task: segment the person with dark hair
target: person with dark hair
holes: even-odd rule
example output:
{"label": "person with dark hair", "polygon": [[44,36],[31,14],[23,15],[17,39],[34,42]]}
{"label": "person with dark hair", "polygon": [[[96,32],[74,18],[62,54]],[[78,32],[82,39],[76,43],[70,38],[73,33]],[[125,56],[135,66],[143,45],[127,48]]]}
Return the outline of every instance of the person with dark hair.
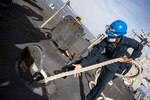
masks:
{"label": "person with dark hair", "polygon": [[12,2],[12,0],[0,0],[0,7],[8,7]]}
{"label": "person with dark hair", "polygon": [[3,11],[0,7],[0,18],[4,17],[3,16]]}
{"label": "person with dark hair", "polygon": [[12,0],[0,0],[0,19],[3,18],[4,13],[3,9],[6,7],[10,6],[12,2]]}

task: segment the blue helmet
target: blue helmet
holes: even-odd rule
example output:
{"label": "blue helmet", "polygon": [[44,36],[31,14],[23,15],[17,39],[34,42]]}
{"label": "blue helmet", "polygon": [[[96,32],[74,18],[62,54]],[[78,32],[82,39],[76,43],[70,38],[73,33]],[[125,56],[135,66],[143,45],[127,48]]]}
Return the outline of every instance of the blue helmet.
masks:
{"label": "blue helmet", "polygon": [[127,25],[124,21],[120,20],[118,20],[114,21],[111,25],[108,25],[107,24],[105,33],[110,37],[116,37],[125,35],[127,31]]}

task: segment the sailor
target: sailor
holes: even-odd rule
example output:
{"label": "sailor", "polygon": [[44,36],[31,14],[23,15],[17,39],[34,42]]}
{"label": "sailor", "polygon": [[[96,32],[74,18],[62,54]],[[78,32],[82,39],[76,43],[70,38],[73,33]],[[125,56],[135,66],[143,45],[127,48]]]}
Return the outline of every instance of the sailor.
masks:
{"label": "sailor", "polygon": [[[117,72],[122,73],[126,68],[128,69],[130,65],[128,65],[128,63],[141,55],[141,51],[143,47],[142,44],[141,44],[135,40],[124,36],[127,32],[127,25],[124,21],[120,20],[116,20],[109,25],[107,25],[105,33],[107,34],[107,37],[103,39],[100,43],[96,44],[86,57],[83,58],[75,64],[72,64],[72,68],[71,66],[63,67],[62,70],[63,71],[80,69],[83,67],[89,66],[95,64],[112,59],[121,57],[123,58],[122,61],[115,63],[110,64],[103,67],[102,68],[101,72],[96,84],[86,97],[87,100],[96,100],[97,98],[101,93],[102,92],[109,81],[112,80]],[[133,48],[133,51],[130,56],[129,53],[127,51],[128,48]],[[78,73],[74,76],[79,76],[80,73]],[[55,71],[55,73],[58,73],[58,71]]]}

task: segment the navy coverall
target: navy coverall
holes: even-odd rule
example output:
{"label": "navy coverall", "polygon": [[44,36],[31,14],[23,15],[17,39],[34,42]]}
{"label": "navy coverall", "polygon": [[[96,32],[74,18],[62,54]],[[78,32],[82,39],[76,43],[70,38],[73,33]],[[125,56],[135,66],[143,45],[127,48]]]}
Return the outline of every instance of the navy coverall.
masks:
{"label": "navy coverall", "polygon": [[[80,64],[84,67],[95,64],[112,59],[126,56],[130,58],[134,59],[140,56],[141,55],[141,51],[143,47],[142,44],[141,44],[135,40],[124,36],[123,35],[118,45],[116,47],[114,44],[107,41],[107,38],[103,39],[102,42],[101,42],[93,47],[92,51],[84,58],[81,60]],[[87,100],[96,100],[97,98],[104,89],[107,84],[110,80],[112,80],[115,75],[115,73],[121,69],[122,70],[124,70],[126,66],[124,65],[128,63],[124,63],[118,62],[119,63],[115,63],[102,67],[101,73],[98,79],[97,84],[90,92],[87,96]],[[134,49],[132,54],[130,56],[127,51],[128,48],[132,48]],[[129,67],[128,64],[127,67]]]}
{"label": "navy coverall", "polygon": [[[107,41],[107,38],[103,39],[100,43],[96,44],[88,55],[80,60],[74,63],[78,64],[81,64],[82,67],[84,67],[95,64],[112,59],[126,56],[126,57],[134,59],[140,56],[141,55],[141,51],[143,47],[143,45],[136,41],[136,40],[122,36],[121,40],[120,41],[116,47],[114,44],[115,43],[111,43]],[[118,63],[113,63],[103,67],[102,68],[99,78],[98,78],[96,86],[93,88],[87,96],[87,100],[96,100],[97,98],[101,93],[102,92],[109,81],[115,78],[115,73],[119,73],[120,75],[125,69],[126,71],[122,74],[126,74],[129,70],[131,67],[131,63],[126,63],[116,62]],[[63,70],[61,71],[67,71],[74,70],[75,67],[70,64],[71,65],[67,65],[61,69]],[[127,51],[128,48],[132,48],[134,49],[131,55],[129,55],[129,53]]]}

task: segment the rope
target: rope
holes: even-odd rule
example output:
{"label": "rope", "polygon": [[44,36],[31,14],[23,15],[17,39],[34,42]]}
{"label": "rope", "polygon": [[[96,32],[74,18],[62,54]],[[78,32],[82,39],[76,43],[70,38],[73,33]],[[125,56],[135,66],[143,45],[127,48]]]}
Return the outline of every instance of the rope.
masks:
{"label": "rope", "polygon": [[[62,73],[52,76],[51,76],[39,81],[39,82],[43,83],[47,83],[47,82],[55,80],[63,77],[72,75],[78,73],[85,72],[90,70],[99,68],[103,66],[107,66],[106,65],[121,61],[123,59],[121,58],[118,58],[110,60],[104,62],[89,66],[87,66],[87,67],[75,70]],[[137,62],[133,61],[131,62],[134,63],[138,68],[137,67],[138,73],[132,76],[126,76],[118,74],[117,76],[124,78],[130,78],[128,77],[132,78],[135,77],[139,75],[141,71],[140,68],[140,66]]]}
{"label": "rope", "polygon": [[140,76],[141,70],[141,65],[135,61],[134,60],[130,61],[135,65],[135,69],[136,68],[138,72],[135,74],[131,76],[127,76],[120,74],[116,73],[115,75],[122,78],[134,78],[138,76],[139,74]]}
{"label": "rope", "polygon": [[47,82],[55,80],[63,77],[72,75],[77,73],[84,72],[94,69],[101,68],[99,67],[105,66],[109,64],[110,64],[121,61],[123,59],[121,58],[117,58],[115,59],[109,60],[104,62],[89,66],[87,66],[87,67],[75,70],[62,73],[52,76],[51,76],[39,81],[39,82],[43,83],[47,83]]}
{"label": "rope", "polygon": [[[141,65],[135,61],[134,60],[130,61],[134,64],[138,72],[135,74],[131,76],[127,76],[120,74],[116,73],[115,75],[121,78],[134,78],[138,76],[139,74],[140,76],[141,70]],[[92,89],[92,84],[95,85],[97,84],[97,80],[100,74],[101,68],[99,68],[96,72],[94,81],[90,81],[89,84],[89,88]]]}
{"label": "rope", "polygon": [[[133,63],[138,71],[135,75],[130,76],[126,76],[121,74],[117,74],[117,72],[115,75],[122,78],[133,78],[138,76],[139,74],[140,76],[141,70],[141,65],[135,61],[134,60],[130,61]],[[95,78],[94,81],[90,81],[89,83],[89,87],[91,91],[92,89],[92,84],[94,87],[97,83],[97,80],[100,75],[101,68],[100,68],[96,70]],[[102,91],[100,98],[99,96],[97,99],[98,100],[112,100],[114,99],[107,98],[103,93]]]}

